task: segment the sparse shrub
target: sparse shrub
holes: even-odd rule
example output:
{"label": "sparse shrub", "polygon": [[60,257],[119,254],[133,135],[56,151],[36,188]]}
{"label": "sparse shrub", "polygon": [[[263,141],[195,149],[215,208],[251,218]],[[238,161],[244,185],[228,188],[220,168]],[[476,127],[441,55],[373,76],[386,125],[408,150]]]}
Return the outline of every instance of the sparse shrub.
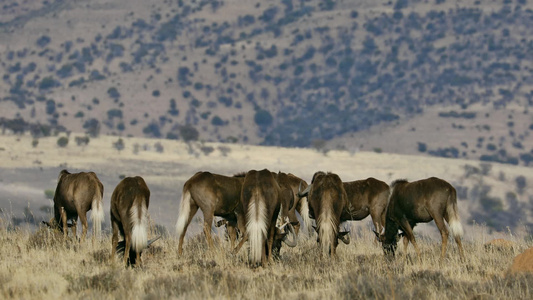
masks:
{"label": "sparse shrub", "polygon": [[119,152],[125,148],[125,146],[124,142],[122,138],[120,138],[115,142],[113,143],[113,147],[119,151]]}
{"label": "sparse shrub", "polygon": [[218,149],[224,157],[228,155],[231,151],[231,148],[230,148],[226,146],[219,146]]}
{"label": "sparse shrub", "polygon": [[46,189],[44,192],[45,198],[51,200],[54,198],[55,190],[50,189]]}
{"label": "sparse shrub", "polygon": [[156,152],[161,153],[165,152],[164,151],[164,148],[162,144],[160,142],[156,142],[154,145],[154,147],[156,151]]}
{"label": "sparse shrub", "polygon": [[519,194],[522,194],[527,185],[527,181],[525,177],[522,175],[518,176],[515,179],[517,190]]}
{"label": "sparse shrub", "polygon": [[186,125],[180,126],[179,129],[180,135],[183,140],[183,141],[187,142],[194,141],[198,140],[199,134],[198,130],[192,125],[188,124]]}
{"label": "sparse shrub", "polygon": [[26,244],[27,249],[51,249],[62,246],[64,241],[63,234],[59,230],[46,228],[45,227],[41,227],[34,233],[30,236]]}
{"label": "sparse shrub", "polygon": [[119,109],[111,109],[107,111],[107,114],[109,119],[118,118],[122,119],[123,115],[122,111]]}
{"label": "sparse shrub", "polygon": [[97,119],[93,118],[88,120],[84,123],[83,128],[86,129],[86,133],[90,136],[92,137],[96,137],[99,135],[100,127],[100,123]]}
{"label": "sparse shrub", "polygon": [[48,76],[48,77],[43,78],[39,84],[39,89],[43,90],[47,90],[48,89],[53,88],[59,85],[59,84],[52,76]]}
{"label": "sparse shrub", "polygon": [[41,47],[42,48],[46,47],[51,41],[51,38],[48,36],[44,35],[40,37],[39,37],[36,42],[37,46]]}
{"label": "sparse shrub", "polygon": [[215,150],[213,147],[209,146],[203,146],[199,149],[205,154],[203,155],[207,156]]}
{"label": "sparse shrub", "polygon": [[75,136],[75,141],[78,146],[84,146],[88,145],[88,144],[90,140],[89,136],[79,137],[78,135],[76,138]]}
{"label": "sparse shrub", "polygon": [[33,139],[32,142],[32,147],[35,148],[38,146],[39,142],[39,140],[37,139]]}
{"label": "sparse shrub", "polygon": [[426,152],[427,150],[427,145],[424,143],[419,142],[417,143],[418,145],[418,151],[421,152]]}
{"label": "sparse shrub", "polygon": [[57,145],[62,148],[67,146],[69,141],[68,137],[62,136],[64,137],[60,137],[57,141]]}
{"label": "sparse shrub", "polygon": [[218,116],[214,116],[211,121],[211,124],[215,126],[221,126],[225,125],[225,122]]}
{"label": "sparse shrub", "polygon": [[116,99],[120,98],[120,94],[116,88],[114,87],[110,87],[107,91],[107,92],[109,96],[110,97],[114,99]]}
{"label": "sparse shrub", "polygon": [[173,116],[178,116],[179,114],[179,109],[178,111],[175,99],[170,99],[170,109],[168,111],[169,114]]}
{"label": "sparse shrub", "polygon": [[153,121],[145,127],[143,129],[143,133],[146,135],[152,136],[158,138],[162,137],[161,136],[161,133],[160,128],[157,122]]}
{"label": "sparse shrub", "polygon": [[254,120],[257,125],[261,127],[266,127],[271,125],[273,121],[273,117],[272,116],[268,111],[261,109],[260,109],[255,113],[254,118]]}

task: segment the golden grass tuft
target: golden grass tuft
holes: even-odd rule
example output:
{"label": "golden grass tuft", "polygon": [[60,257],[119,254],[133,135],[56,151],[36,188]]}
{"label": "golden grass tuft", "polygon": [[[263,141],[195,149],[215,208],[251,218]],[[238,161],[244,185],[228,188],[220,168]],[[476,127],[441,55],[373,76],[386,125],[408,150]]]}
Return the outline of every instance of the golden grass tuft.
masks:
{"label": "golden grass tuft", "polygon": [[[440,242],[420,237],[421,260],[417,259],[412,247],[405,252],[401,246],[395,260],[387,260],[371,234],[353,237],[351,245],[338,245],[338,257],[330,258],[322,255],[314,239],[300,239],[299,245],[294,248],[282,247],[280,259],[265,267],[249,268],[246,246],[236,255],[231,254],[229,242],[218,238],[215,250],[208,250],[204,237],[200,234],[186,239],[183,256],[177,256],[177,238],[167,237],[157,241],[143,253],[143,266],[136,268],[124,267],[121,259],[110,260],[111,241],[109,236],[104,236],[103,240],[79,242],[74,240],[63,241],[62,236],[42,228],[35,232],[3,230],[0,236],[0,298],[6,299],[21,298],[74,298],[159,299],[176,298],[199,299],[211,298],[236,299],[282,298],[313,299],[321,298],[344,299],[455,299],[459,298],[476,299],[528,299],[533,297],[533,274],[529,273],[505,275],[517,252],[485,251],[482,240],[464,240],[466,262],[460,262],[456,244],[450,241],[446,260],[439,262]],[[525,239],[520,240],[515,236],[516,248],[524,249],[529,246]]]}

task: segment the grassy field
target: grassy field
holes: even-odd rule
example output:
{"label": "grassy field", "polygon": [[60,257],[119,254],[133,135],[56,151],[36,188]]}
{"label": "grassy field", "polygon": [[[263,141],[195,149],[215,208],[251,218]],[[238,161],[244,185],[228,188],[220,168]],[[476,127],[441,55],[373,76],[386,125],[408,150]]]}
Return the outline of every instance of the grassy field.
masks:
{"label": "grassy field", "polygon": [[[247,250],[235,256],[229,253],[229,243],[220,237],[217,250],[209,251],[197,225],[202,217],[198,214],[188,232],[183,257],[177,257],[177,241],[174,231],[182,183],[200,169],[223,174],[232,174],[244,170],[266,168],[294,173],[308,180],[316,170],[334,171],[346,181],[372,176],[389,182],[397,178],[418,179],[433,176],[444,178],[456,186],[462,185],[474,188],[479,181],[492,187],[491,195],[503,195],[514,188],[514,178],[522,173],[531,183],[532,174],[530,168],[498,164],[484,165],[474,161],[366,152],[331,151],[326,154],[309,149],[246,146],[234,144],[196,143],[189,145],[178,141],[132,138],[123,138],[125,146],[120,152],[112,145],[120,138],[107,135],[92,139],[87,146],[76,146],[73,134],[67,147],[57,147],[58,137],[40,138],[36,147],[31,147],[32,136],[0,135],[0,160],[0,185],[2,189],[0,223],[0,298],[90,298],[105,299],[141,298],[152,299],[171,298],[204,299],[209,298],[256,299],[286,297],[302,299],[326,298],[423,299],[500,299],[504,298],[527,299],[532,297],[533,275],[505,275],[515,256],[532,245],[529,232],[518,228],[500,233],[469,221],[470,212],[476,209],[475,198],[459,199],[460,214],[465,231],[464,244],[467,260],[460,263],[455,243],[450,240],[446,261],[439,263],[440,240],[434,224],[417,226],[415,233],[422,251],[421,261],[415,260],[413,247],[405,253],[401,246],[395,262],[386,261],[369,228],[368,220],[351,224],[352,244],[339,246],[336,259],[321,257],[314,238],[302,238],[296,248],[283,248],[280,260],[264,268],[251,269],[247,264]],[[94,170],[105,184],[104,202],[107,220],[110,194],[122,176],[142,175],[153,192],[149,210],[155,234],[155,224],[165,226],[170,232],[143,255],[145,264],[141,269],[124,268],[119,260],[109,261],[111,243],[108,229],[104,229],[104,240],[94,243],[89,239],[84,243],[63,240],[44,228],[12,227],[13,217],[20,217],[25,206],[36,213],[39,206],[51,206],[43,191],[55,188],[58,171],[63,168],[74,170]],[[483,244],[496,237],[505,238],[517,243],[512,251],[486,251]],[[519,197],[519,201],[526,201],[532,187],[530,183]],[[212,153],[205,154],[201,147],[213,147]],[[34,219],[50,217],[43,212]],[[164,151],[156,151],[158,142]]]}
{"label": "grassy field", "polygon": [[102,241],[92,242],[90,238],[82,244],[72,240],[65,241],[48,229],[42,228],[34,233],[19,230],[11,231],[2,228],[0,238],[0,299],[56,299],[60,298],[95,299],[166,299],[170,298],[203,299],[221,298],[226,299],[271,299],[275,298],[304,299],[326,298],[335,299],[529,299],[533,296],[533,275],[521,274],[510,275],[506,274],[514,256],[530,245],[520,237],[506,237],[516,242],[514,250],[504,251],[486,250],[483,245],[485,238],[482,228],[474,228],[478,233],[474,239],[465,239],[466,262],[461,262],[458,257],[457,246],[453,243],[449,244],[447,257],[441,264],[438,259],[440,244],[419,236],[422,255],[419,262],[411,245],[406,254],[402,248],[394,261],[387,261],[369,230],[363,231],[348,245],[339,245],[337,258],[322,257],[314,239],[302,239],[296,248],[282,248],[281,259],[265,267],[253,269],[247,265],[247,250],[233,256],[229,251],[229,242],[219,238],[216,250],[208,250],[202,234],[187,238],[182,258],[177,255],[177,240],[172,237],[166,237],[152,245],[143,255],[144,265],[139,268],[125,268],[119,259],[110,262],[110,236],[105,236]]}

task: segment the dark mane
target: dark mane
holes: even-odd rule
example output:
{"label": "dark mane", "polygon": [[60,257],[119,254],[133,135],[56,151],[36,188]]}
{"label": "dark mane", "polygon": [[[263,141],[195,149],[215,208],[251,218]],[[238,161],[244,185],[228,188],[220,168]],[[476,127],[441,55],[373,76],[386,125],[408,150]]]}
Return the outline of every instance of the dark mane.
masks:
{"label": "dark mane", "polygon": [[246,172],[239,172],[241,173],[234,174],[233,177],[240,178],[244,178],[246,174]]}
{"label": "dark mane", "polygon": [[394,181],[393,181],[390,186],[392,188],[396,185],[400,183],[408,183],[408,180],[406,179],[398,179]]}

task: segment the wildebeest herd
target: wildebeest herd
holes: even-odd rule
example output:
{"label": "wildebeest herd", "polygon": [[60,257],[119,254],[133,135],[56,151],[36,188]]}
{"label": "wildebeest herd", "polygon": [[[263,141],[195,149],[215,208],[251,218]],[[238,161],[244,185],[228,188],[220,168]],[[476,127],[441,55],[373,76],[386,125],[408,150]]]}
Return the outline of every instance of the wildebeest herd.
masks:
{"label": "wildebeest herd", "polygon": [[[396,180],[389,186],[384,182],[373,178],[343,183],[338,175],[330,172],[315,172],[309,185],[302,179],[294,175],[281,172],[276,173],[265,169],[259,171],[253,170],[231,176],[226,176],[205,172],[196,173],[184,183],[176,227],[179,242],[177,251],[181,256],[186,231],[198,209],[202,211],[204,218],[203,230],[209,249],[214,246],[211,234],[214,216],[222,218],[214,226],[225,226],[234,253],[238,252],[245,243],[249,242],[249,261],[252,266],[264,265],[279,255],[282,242],[291,247],[297,246],[299,233],[312,227],[317,234],[317,241],[323,254],[334,256],[339,239],[346,244],[350,243],[349,232],[340,230],[341,223],[347,221],[362,220],[370,214],[377,238],[386,256],[393,257],[399,240],[403,235],[405,248],[411,241],[419,257],[420,253],[413,232],[415,224],[435,221],[442,238],[441,259],[445,257],[448,238],[448,230],[444,222],[446,221],[459,249],[460,258],[464,259],[461,239],[463,232],[458,213],[456,191],[447,181],[433,177],[418,181]],[[112,260],[117,252],[124,252],[124,264],[142,264],[141,252],[158,238],[148,241],[148,211],[150,191],[142,177],[125,177],[116,187],[112,194],[110,208],[112,231]],[[103,186],[94,172],[72,174],[63,169],[59,175],[54,198],[54,217],[47,224],[63,231],[65,238],[69,227],[73,227],[75,237],[78,216],[82,223],[82,240],[86,237],[87,228],[87,211],[92,210],[93,233],[96,238],[100,234],[103,217]],[[124,240],[118,241],[119,231]],[[313,219],[317,226],[312,226]],[[300,226],[300,219],[304,226]]]}

